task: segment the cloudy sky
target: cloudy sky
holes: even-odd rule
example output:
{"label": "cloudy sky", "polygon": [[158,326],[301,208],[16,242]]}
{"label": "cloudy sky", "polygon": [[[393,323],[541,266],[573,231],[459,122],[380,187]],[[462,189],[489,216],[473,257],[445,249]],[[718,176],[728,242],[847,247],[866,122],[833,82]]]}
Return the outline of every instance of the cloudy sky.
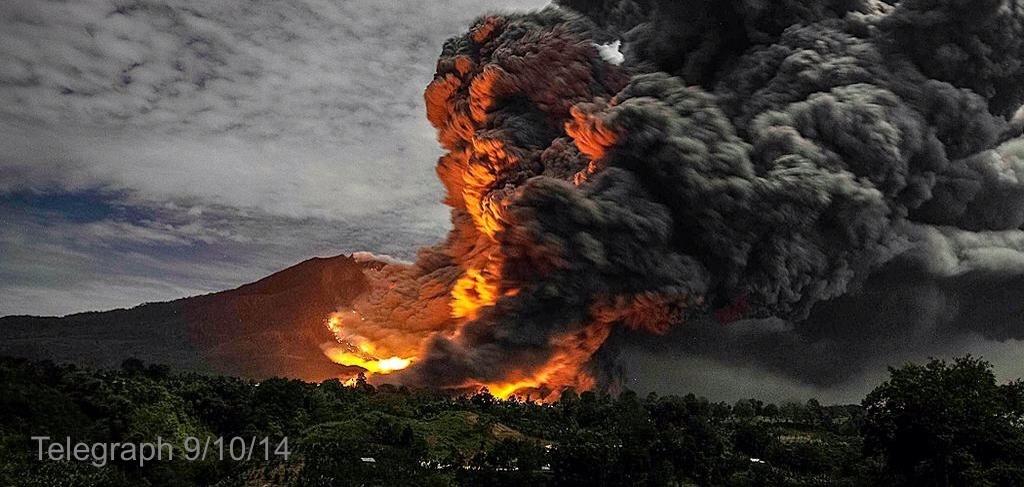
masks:
{"label": "cloudy sky", "polygon": [[[422,91],[431,78],[439,49],[447,37],[461,33],[472,18],[489,10],[518,10],[541,7],[547,0],[443,0],[412,2],[369,0],[257,0],[206,2],[195,0],[5,0],[0,3],[0,314],[56,315],[129,306],[236,287],[310,257],[367,251],[409,259],[418,247],[441,239],[449,226],[433,164],[441,152],[424,114]],[[755,396],[772,400],[815,396],[834,401],[856,400],[884,375],[889,357],[844,383],[824,388],[766,369],[705,354],[653,350],[626,352],[634,389],[697,393],[723,399]],[[938,347],[917,347],[912,358],[973,352],[994,361],[1002,379],[1024,375],[1020,340],[994,341],[971,335]]]}
{"label": "cloudy sky", "polygon": [[309,257],[364,250],[409,258],[418,246],[441,239],[449,226],[433,167],[440,150],[424,115],[422,92],[431,77],[441,44],[486,10],[534,8],[546,0],[397,2],[373,0],[319,0],[226,2],[122,0],[8,0],[0,4],[0,315],[21,314],[57,315],[165,300],[238,286]]}

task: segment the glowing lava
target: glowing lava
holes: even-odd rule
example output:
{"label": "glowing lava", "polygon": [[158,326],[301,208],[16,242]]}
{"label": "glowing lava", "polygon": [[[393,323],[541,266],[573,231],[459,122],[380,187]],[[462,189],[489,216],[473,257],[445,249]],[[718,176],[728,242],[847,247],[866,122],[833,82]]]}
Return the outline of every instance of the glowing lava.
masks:
{"label": "glowing lava", "polygon": [[471,268],[457,281],[451,292],[452,297],[451,310],[452,317],[459,318],[475,319],[480,308],[493,305],[497,301],[498,292],[495,285],[487,280],[481,272]]}
{"label": "glowing lava", "polygon": [[[469,382],[462,385],[461,389],[486,388],[493,396],[505,399],[517,395],[527,395],[536,400],[545,401],[556,400],[564,389],[588,390],[594,387],[597,381],[581,368],[608,336],[611,327],[605,325],[591,325],[578,332],[555,337],[552,341],[553,354],[544,364],[532,371],[516,370],[504,380],[492,382]],[[375,344],[366,338],[353,332],[353,323],[366,321],[355,310],[332,313],[325,324],[335,337],[336,343],[323,344],[322,348],[326,357],[337,364],[364,369],[366,377],[390,374],[407,368],[417,361],[425,343],[419,343],[419,349],[393,350]],[[347,377],[346,384],[354,384],[354,377]],[[433,334],[423,337],[422,342],[426,342]],[[456,304],[453,300],[453,311]]]}
{"label": "glowing lava", "polygon": [[362,336],[348,332],[344,325],[344,319],[349,318],[362,319],[353,311],[332,314],[327,321],[327,326],[334,334],[337,344],[327,344],[322,347],[325,355],[333,362],[347,366],[359,367],[371,374],[387,374],[407,368],[414,361],[414,357],[403,357],[396,355],[388,356],[391,352],[380,350],[370,341]]}
{"label": "glowing lava", "polygon": [[546,363],[532,373],[514,372],[507,380],[488,383],[468,383],[468,387],[478,386],[487,388],[492,395],[504,399],[517,395],[524,395],[543,402],[550,402],[558,399],[564,389],[572,389],[582,391],[593,389],[596,385],[596,379],[582,368],[608,337],[612,327],[604,324],[596,324],[587,327],[579,332],[555,337],[552,341],[553,353]]}

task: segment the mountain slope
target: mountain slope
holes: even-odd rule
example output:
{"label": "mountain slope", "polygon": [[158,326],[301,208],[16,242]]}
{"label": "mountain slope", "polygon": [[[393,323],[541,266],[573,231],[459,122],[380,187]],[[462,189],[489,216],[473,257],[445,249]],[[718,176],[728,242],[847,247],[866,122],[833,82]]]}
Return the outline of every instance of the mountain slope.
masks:
{"label": "mountain slope", "polygon": [[361,263],[346,255],[328,258],[313,258],[253,283],[231,290],[167,302],[146,304],[130,309],[83,313],[60,317],[11,316],[0,318],[0,355],[63,361],[99,367],[117,367],[125,358],[136,357],[148,362],[164,363],[178,369],[228,374],[254,378],[281,376],[318,380],[335,376],[342,368],[322,356],[319,344],[333,339],[323,323],[328,314],[346,305],[367,289],[368,283],[362,269],[378,263]]}

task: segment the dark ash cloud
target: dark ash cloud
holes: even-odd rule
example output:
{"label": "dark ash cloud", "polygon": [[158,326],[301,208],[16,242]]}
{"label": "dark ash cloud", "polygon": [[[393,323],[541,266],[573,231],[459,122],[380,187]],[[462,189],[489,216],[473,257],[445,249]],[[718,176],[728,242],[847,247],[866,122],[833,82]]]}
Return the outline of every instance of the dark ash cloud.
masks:
{"label": "dark ash cloud", "polygon": [[[589,361],[577,376],[553,385],[578,385],[587,372],[612,381],[615,351],[646,339],[638,330],[660,333],[662,346],[688,356],[763,370],[816,388],[838,386],[894,359],[947,349],[969,337],[1013,341],[1024,336],[1020,309],[1008,304],[1022,298],[1024,187],[1019,120],[1011,119],[1024,101],[1023,5],[1018,1],[957,2],[803,1],[780,2],[626,1],[562,2],[560,7],[527,14],[486,16],[446,43],[426,96],[429,116],[446,151],[438,166],[455,227],[442,249],[465,279],[447,284],[473,303],[454,337],[438,338],[412,376],[439,385],[500,381],[535,373],[548,378],[569,353]],[[620,41],[624,63],[608,63],[598,46]]]}

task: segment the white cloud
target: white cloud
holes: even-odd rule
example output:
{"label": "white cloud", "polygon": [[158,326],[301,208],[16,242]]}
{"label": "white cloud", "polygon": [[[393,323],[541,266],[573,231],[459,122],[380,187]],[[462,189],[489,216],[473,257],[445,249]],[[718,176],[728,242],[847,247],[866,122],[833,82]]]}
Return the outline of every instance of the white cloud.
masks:
{"label": "white cloud", "polygon": [[143,302],[164,301],[197,294],[228,289],[256,280],[312,256],[330,256],[372,249],[402,258],[412,258],[417,247],[435,242],[443,229],[431,221],[410,225],[403,223],[416,217],[407,209],[398,209],[379,218],[324,219],[283,217],[251,209],[247,210],[218,206],[196,206],[171,202],[155,206],[128,196],[118,198],[93,196],[95,207],[113,209],[78,220],[57,210],[33,208],[29,205],[0,204],[0,316],[11,314],[60,314],[131,306]]}
{"label": "white cloud", "polygon": [[166,299],[236,286],[311,256],[366,250],[410,259],[417,246],[441,239],[449,223],[433,168],[440,151],[424,114],[422,91],[430,80],[444,39],[464,32],[470,20],[490,9],[519,10],[544,6],[545,0],[486,1],[382,2],[375,0],[322,0],[223,2],[188,0],[7,0],[0,5],[0,194],[98,191],[121,195],[121,204],[142,210],[147,219],[109,217],[87,222],[0,205],[0,313],[58,314]]}
{"label": "white cloud", "polygon": [[596,46],[599,54],[604,61],[616,66],[621,65],[625,59],[624,54],[620,52],[621,43],[620,39],[607,44],[597,44]]}
{"label": "white cloud", "polygon": [[[235,2],[83,0],[72,2],[17,0],[0,5],[0,132],[0,170],[24,176],[21,184],[79,185],[88,183],[127,188],[154,199],[188,196],[232,206],[255,207],[281,215],[327,217],[336,214],[372,213],[415,198],[422,208],[440,204],[440,189],[432,168],[440,152],[422,112],[422,90],[431,78],[437,53],[444,38],[462,32],[471,18],[498,3],[461,1],[403,2],[309,0],[297,2]],[[543,2],[523,1],[502,4],[507,8],[540,7]],[[429,210],[421,216],[437,218],[444,213]]]}
{"label": "white cloud", "polygon": [[914,244],[902,257],[919,263],[924,270],[938,277],[945,277],[961,275],[973,271],[982,271],[994,275],[1010,275],[1024,273],[1024,231],[1016,230],[973,232],[950,227],[923,225],[909,223],[904,226],[904,231]]}

